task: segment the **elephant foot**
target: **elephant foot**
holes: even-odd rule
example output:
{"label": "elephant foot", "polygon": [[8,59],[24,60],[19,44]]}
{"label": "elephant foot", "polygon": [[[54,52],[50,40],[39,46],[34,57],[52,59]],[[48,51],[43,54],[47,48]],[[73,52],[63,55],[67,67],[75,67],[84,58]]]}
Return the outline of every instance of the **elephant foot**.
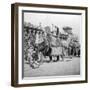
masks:
{"label": "elephant foot", "polygon": [[40,64],[37,62],[35,62],[30,65],[32,68],[33,69],[39,68]]}

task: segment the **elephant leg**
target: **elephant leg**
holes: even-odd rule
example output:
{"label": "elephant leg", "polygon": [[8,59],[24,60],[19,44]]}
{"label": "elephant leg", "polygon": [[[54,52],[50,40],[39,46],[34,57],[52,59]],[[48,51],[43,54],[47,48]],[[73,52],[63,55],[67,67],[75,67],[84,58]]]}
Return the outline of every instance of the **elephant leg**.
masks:
{"label": "elephant leg", "polygon": [[57,61],[59,61],[59,54],[57,57]]}
{"label": "elephant leg", "polygon": [[61,55],[62,61],[64,61],[64,55]]}
{"label": "elephant leg", "polygon": [[51,59],[47,62],[51,62],[52,60],[52,56],[49,56],[49,59]]}
{"label": "elephant leg", "polygon": [[78,56],[80,57],[80,49],[78,52]]}
{"label": "elephant leg", "polygon": [[69,46],[68,51],[68,56],[72,55],[71,54],[71,48]]}

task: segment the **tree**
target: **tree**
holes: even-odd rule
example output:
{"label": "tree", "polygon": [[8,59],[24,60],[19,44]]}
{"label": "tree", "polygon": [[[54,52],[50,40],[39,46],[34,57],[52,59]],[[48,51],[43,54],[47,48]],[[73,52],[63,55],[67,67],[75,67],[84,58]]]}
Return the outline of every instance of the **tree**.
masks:
{"label": "tree", "polygon": [[68,26],[64,26],[66,27],[63,27],[63,29],[66,33],[71,34],[72,34],[72,28]]}

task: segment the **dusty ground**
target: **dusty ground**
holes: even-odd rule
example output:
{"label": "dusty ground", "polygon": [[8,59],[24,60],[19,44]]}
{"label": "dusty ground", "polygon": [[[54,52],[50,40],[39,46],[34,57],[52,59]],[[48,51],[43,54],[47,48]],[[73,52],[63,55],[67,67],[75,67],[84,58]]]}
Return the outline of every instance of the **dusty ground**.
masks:
{"label": "dusty ground", "polygon": [[66,58],[65,57],[64,61],[53,62],[49,63],[43,63],[42,66],[41,64],[39,68],[33,69],[29,66],[30,65],[25,63],[24,66],[24,77],[32,77],[47,76],[57,76],[72,75],[79,75],[80,73],[80,58],[78,57],[73,57],[72,59]]}

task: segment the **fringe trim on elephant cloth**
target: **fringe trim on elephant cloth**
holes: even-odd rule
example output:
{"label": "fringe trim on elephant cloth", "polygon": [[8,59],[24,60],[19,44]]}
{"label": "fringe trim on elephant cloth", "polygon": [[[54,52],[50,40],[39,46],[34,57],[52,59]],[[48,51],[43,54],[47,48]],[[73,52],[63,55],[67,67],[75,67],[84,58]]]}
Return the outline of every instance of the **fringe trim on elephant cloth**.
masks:
{"label": "fringe trim on elephant cloth", "polygon": [[51,47],[52,49],[51,55],[62,55],[62,47]]}

